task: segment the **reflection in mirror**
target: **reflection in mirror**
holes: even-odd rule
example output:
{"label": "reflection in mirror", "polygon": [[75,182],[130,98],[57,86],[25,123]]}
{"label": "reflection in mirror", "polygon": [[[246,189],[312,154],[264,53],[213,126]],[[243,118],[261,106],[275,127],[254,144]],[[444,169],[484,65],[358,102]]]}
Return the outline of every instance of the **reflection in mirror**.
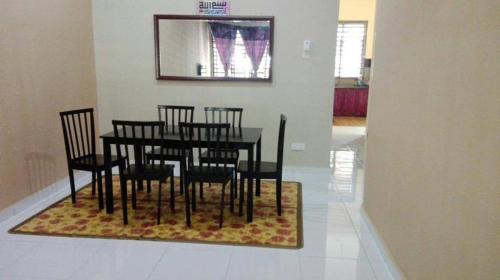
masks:
{"label": "reflection in mirror", "polygon": [[157,47],[157,79],[194,80],[198,79],[207,80],[271,80],[272,34],[272,18],[253,18],[231,17],[223,18],[187,16],[155,16]]}

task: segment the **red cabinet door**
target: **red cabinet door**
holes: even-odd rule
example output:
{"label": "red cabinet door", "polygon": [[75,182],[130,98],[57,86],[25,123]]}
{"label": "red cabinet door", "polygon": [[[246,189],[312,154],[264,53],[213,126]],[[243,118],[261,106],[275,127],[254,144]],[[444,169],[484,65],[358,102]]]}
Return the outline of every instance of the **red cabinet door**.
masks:
{"label": "red cabinet door", "polygon": [[368,88],[335,88],[334,105],[334,116],[347,116],[366,117],[367,112],[368,96]]}

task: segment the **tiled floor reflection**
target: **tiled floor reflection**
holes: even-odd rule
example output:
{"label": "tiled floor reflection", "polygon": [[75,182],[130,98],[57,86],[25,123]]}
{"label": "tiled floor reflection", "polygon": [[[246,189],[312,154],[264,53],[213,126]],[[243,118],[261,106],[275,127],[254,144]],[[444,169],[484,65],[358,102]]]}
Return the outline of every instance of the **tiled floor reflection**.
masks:
{"label": "tiled floor reflection", "polygon": [[285,180],[295,180],[303,183],[303,207],[304,247],[299,250],[261,248],[143,241],[69,238],[20,235],[10,235],[5,232],[15,224],[47,205],[50,201],[36,205],[31,209],[0,225],[0,279],[211,279],[243,279],[268,280],[285,279],[322,280],[390,279],[383,261],[362,221],[360,215],[363,193],[364,128],[345,127],[344,131],[335,128],[332,135],[331,171],[307,168],[288,170],[284,173]]}
{"label": "tiled floor reflection", "polygon": [[354,180],[356,176],[353,176],[355,171],[355,152],[347,149],[345,150],[335,150],[331,151],[332,155],[332,158],[330,166],[333,170],[333,176],[335,188],[334,189],[341,193],[346,194],[352,194],[354,191],[356,185]]}

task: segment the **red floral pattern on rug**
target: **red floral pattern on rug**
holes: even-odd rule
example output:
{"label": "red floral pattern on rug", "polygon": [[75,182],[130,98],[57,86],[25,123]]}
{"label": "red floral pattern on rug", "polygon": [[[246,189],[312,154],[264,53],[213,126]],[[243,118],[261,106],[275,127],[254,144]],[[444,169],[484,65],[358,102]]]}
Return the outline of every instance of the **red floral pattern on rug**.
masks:
{"label": "red floral pattern on rug", "polygon": [[224,224],[221,230],[218,225],[220,193],[221,189],[220,185],[204,186],[204,198],[200,199],[197,193],[197,211],[192,214],[192,227],[188,228],[185,223],[184,202],[184,196],[179,194],[179,181],[176,177],[176,187],[175,212],[170,211],[169,198],[169,184],[163,184],[163,192],[168,195],[162,199],[162,206],[161,225],[156,225],[157,201],[157,184],[152,182],[152,191],[149,195],[145,190],[137,193],[137,209],[133,210],[131,206],[131,198],[128,199],[129,225],[123,225],[118,178],[113,177],[115,199],[114,204],[115,210],[114,214],[108,215],[103,211],[98,210],[97,197],[92,195],[90,184],[77,193],[77,203],[72,205],[70,196],[58,202],[11,230],[11,233],[70,236],[138,239],[232,244],[237,245],[267,246],[291,248],[300,248],[302,239],[300,183],[292,182],[283,182],[282,193],[282,216],[278,216],[275,201],[275,185],[273,181],[261,181],[261,197],[254,196],[254,221],[246,224],[245,215],[238,217],[238,199],[235,199],[235,213],[230,213],[229,208],[229,194],[227,194],[224,212]]}

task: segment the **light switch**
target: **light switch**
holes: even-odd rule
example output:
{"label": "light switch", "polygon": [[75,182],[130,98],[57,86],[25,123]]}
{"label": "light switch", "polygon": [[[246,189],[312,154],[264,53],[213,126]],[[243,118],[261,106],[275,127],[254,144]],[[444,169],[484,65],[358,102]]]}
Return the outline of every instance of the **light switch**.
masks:
{"label": "light switch", "polygon": [[292,143],[291,146],[291,150],[296,151],[304,151],[306,146],[305,143]]}
{"label": "light switch", "polygon": [[303,46],[302,57],[305,59],[310,59],[311,57],[311,48],[312,48],[311,44],[312,44],[310,40],[304,40],[303,42]]}
{"label": "light switch", "polygon": [[311,49],[311,41],[309,40],[304,40],[303,43],[303,50],[306,51],[310,51]]}

